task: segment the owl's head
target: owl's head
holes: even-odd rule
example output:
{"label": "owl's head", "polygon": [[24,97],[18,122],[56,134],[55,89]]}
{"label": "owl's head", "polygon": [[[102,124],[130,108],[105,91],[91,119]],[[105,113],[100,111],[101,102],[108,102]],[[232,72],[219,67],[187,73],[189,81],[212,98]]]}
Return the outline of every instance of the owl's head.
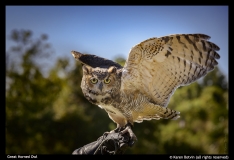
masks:
{"label": "owl's head", "polygon": [[83,76],[81,86],[83,92],[86,98],[93,100],[97,101],[101,101],[101,98],[110,97],[115,93],[112,92],[115,92],[120,89],[121,77],[121,72],[119,72],[115,66],[111,66],[108,68],[98,68],[100,67],[93,68],[87,65],[83,65],[82,70],[83,68]]}

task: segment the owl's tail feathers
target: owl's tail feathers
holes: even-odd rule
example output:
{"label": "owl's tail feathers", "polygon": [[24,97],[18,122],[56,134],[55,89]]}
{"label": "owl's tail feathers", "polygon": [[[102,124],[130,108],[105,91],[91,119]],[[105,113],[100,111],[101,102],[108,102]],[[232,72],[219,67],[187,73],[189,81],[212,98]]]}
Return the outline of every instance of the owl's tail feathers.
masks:
{"label": "owl's tail feathers", "polygon": [[180,118],[180,112],[176,111],[166,107],[155,106],[156,112],[156,117],[160,117],[161,120],[161,118],[164,119],[168,119],[175,120],[179,118]]}
{"label": "owl's tail feathers", "polygon": [[166,110],[164,113],[164,115],[167,115],[163,118],[166,119],[168,119],[175,120],[179,118],[180,118],[180,112],[173,110],[169,108],[165,108]]}
{"label": "owl's tail feathers", "polygon": [[140,123],[144,120],[149,120],[156,119],[154,120],[164,119],[168,119],[175,120],[179,118],[180,118],[180,112],[170,109],[170,108],[158,106],[151,103],[148,103],[148,104],[144,106],[144,111],[140,113],[137,117],[136,115],[137,118],[133,121],[139,123]]}

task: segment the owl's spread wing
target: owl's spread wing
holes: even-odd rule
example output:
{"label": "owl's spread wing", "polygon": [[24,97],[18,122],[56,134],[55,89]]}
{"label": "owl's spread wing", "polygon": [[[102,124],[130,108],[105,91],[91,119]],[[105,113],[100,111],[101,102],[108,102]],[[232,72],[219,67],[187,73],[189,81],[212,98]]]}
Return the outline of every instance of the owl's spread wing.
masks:
{"label": "owl's spread wing", "polygon": [[122,84],[121,89],[126,90],[124,91],[137,90],[146,95],[153,102],[158,105],[166,107],[172,94],[173,94],[177,87],[190,84],[214,69],[214,67],[218,64],[216,60],[220,58],[219,54],[215,51],[219,51],[219,47],[213,43],[208,41],[210,37],[206,35],[202,34],[177,34],[156,38],[151,38],[140,43],[131,49],[130,53],[123,70],[122,80]]}

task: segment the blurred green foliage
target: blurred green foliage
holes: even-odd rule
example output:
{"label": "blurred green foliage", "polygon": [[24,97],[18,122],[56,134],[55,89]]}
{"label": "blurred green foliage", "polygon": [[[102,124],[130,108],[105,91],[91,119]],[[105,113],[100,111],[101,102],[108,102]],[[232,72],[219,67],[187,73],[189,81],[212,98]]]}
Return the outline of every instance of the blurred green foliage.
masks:
{"label": "blurred green foliage", "polygon": [[[59,58],[50,70],[46,77],[41,69],[44,67],[36,62],[48,59],[50,51],[50,46],[47,42],[47,36],[43,35],[38,39],[33,38],[31,31],[23,30],[14,30],[10,36],[14,44],[6,54],[6,142],[6,154],[70,154],[76,149],[94,141],[102,135],[105,131],[109,131],[117,127],[109,118],[106,112],[98,107],[88,102],[84,97],[80,87],[82,75],[81,64],[77,62],[69,70],[70,62],[67,58]],[[135,123],[133,130],[138,138],[137,142],[133,147],[128,149],[124,154],[228,154],[228,85],[223,74],[217,68],[198,82],[193,83],[188,86],[178,88],[172,97],[168,107],[169,107],[181,112],[181,118],[175,121],[169,120],[159,120],[145,121],[142,123]],[[116,61],[123,65],[125,59],[117,57]],[[15,58],[11,61],[10,56]],[[14,61],[17,57],[18,61]]]}

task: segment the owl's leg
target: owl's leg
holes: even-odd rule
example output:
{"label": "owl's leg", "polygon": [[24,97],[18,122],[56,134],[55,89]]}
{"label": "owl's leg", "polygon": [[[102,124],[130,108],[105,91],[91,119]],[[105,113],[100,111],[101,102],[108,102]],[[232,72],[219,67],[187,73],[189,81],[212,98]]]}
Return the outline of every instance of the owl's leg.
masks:
{"label": "owl's leg", "polygon": [[133,132],[132,129],[133,125],[129,123],[127,123],[124,130],[123,130],[119,133],[122,134],[122,135],[128,132],[131,138],[131,140],[136,141],[137,141],[137,137],[136,136]]}
{"label": "owl's leg", "polygon": [[110,133],[115,132],[117,132],[115,133],[122,131],[120,130],[124,128],[119,126],[121,125],[117,124],[117,127],[113,130],[110,131]]}

